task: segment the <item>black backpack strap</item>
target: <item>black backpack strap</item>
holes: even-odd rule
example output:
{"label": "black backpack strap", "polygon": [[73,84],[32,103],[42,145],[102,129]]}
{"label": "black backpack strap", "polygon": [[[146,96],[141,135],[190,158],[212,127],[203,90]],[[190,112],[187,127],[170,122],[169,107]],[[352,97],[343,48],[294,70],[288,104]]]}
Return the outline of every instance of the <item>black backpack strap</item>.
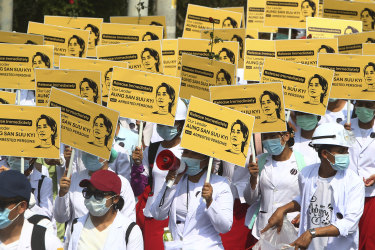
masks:
{"label": "black backpack strap", "polygon": [[74,218],[76,219],[73,219],[71,227],[71,235],[73,232],[73,228],[75,223],[76,224],[78,220],[78,218]]}
{"label": "black backpack strap", "polygon": [[136,224],[135,222],[132,222],[128,227],[126,231],[126,238],[125,236],[126,246],[128,243],[129,237],[131,232],[133,228]]}
{"label": "black backpack strap", "polygon": [[42,175],[40,180],[38,182],[38,195],[37,199],[38,201],[38,205],[40,205],[40,198],[41,200],[40,195],[40,193],[43,181],[46,176],[44,175]]}
{"label": "black backpack strap", "polygon": [[153,179],[152,170],[156,156],[158,149],[161,143],[161,141],[157,142],[151,143],[148,149],[148,156],[149,168],[149,173],[148,184],[150,185],[151,191],[152,193],[153,191]]}
{"label": "black backpack strap", "polygon": [[38,225],[35,224],[33,228],[32,234],[31,237],[31,249],[34,250],[44,250],[46,249],[45,244],[45,240],[46,228],[42,226]]}
{"label": "black backpack strap", "polygon": [[36,214],[34,215],[29,218],[28,219],[29,222],[35,225],[37,225],[41,220],[46,219],[50,221],[50,218],[44,215]]}

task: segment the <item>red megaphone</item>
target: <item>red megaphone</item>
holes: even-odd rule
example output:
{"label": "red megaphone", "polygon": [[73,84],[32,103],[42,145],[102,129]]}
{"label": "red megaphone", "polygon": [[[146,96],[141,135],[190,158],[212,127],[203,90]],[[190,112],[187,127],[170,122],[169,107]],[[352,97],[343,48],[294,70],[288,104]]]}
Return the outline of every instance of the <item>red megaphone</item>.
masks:
{"label": "red megaphone", "polygon": [[158,155],[156,159],[156,163],[159,169],[162,170],[176,170],[179,168],[180,164],[180,160],[169,150],[162,150]]}

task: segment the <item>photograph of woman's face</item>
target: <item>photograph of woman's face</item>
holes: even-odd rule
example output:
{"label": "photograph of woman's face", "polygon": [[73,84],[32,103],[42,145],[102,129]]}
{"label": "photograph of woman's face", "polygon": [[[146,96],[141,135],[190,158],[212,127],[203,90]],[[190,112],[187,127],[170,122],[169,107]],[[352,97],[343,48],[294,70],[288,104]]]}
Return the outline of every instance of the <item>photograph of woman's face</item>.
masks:
{"label": "photograph of woman's face", "polygon": [[73,38],[69,41],[68,46],[68,52],[70,56],[78,57],[80,56],[81,48],[76,38]]}
{"label": "photograph of woman's face", "polygon": [[148,70],[152,71],[156,71],[156,67],[155,66],[157,62],[157,60],[151,55],[149,51],[145,51],[142,55],[142,63],[144,67]]}
{"label": "photograph of woman's face", "polygon": [[94,99],[95,95],[94,90],[90,87],[88,82],[83,82],[81,85],[80,91],[81,97],[93,102],[94,102]]}

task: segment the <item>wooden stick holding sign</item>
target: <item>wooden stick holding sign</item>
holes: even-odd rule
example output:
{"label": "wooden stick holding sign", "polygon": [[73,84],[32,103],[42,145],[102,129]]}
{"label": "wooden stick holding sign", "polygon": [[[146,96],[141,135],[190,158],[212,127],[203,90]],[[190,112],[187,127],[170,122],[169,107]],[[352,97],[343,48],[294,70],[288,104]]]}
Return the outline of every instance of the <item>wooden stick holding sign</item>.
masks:
{"label": "wooden stick holding sign", "polygon": [[72,170],[72,165],[75,157],[76,149],[74,148],[72,148],[72,151],[69,162],[67,176],[69,178],[71,178]]}
{"label": "wooden stick holding sign", "polygon": [[212,170],[213,161],[213,157],[210,157],[209,160],[207,172],[206,181],[204,182],[209,183]]}
{"label": "wooden stick holding sign", "polygon": [[[21,165],[20,163],[21,166],[20,167],[20,171],[23,175],[25,168],[25,164],[24,157],[21,157],[20,161]],[[21,99],[21,91],[22,90],[18,89],[16,90],[17,100],[16,104],[19,105],[20,105]]]}
{"label": "wooden stick holding sign", "polygon": [[250,143],[251,149],[252,163],[256,163],[256,156],[255,147],[254,138],[255,137],[251,136],[251,141]]}
{"label": "wooden stick holding sign", "polygon": [[143,143],[142,145],[142,141],[143,131],[144,125],[143,121],[140,121],[139,128],[138,141],[138,145],[141,150]]}
{"label": "wooden stick holding sign", "polygon": [[350,100],[347,100],[347,120],[346,124],[349,124],[350,126],[351,122],[351,104]]}

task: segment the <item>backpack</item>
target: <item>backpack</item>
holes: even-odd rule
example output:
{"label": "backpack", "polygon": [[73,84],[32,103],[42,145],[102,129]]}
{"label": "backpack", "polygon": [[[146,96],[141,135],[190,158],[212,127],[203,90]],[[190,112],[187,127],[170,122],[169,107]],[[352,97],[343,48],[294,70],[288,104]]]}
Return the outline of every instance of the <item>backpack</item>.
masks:
{"label": "backpack", "polygon": [[46,249],[45,244],[45,238],[46,230],[48,230],[44,227],[37,224],[41,221],[41,220],[46,219],[50,220],[49,217],[42,215],[37,214],[35,215],[34,215],[29,218],[28,219],[29,222],[34,225],[33,228],[31,236],[31,249],[34,250],[44,250]]}
{"label": "backpack", "polygon": [[[41,200],[40,193],[43,181],[46,176],[44,175],[42,175],[40,180],[38,182],[38,189],[37,187],[38,191],[38,194],[37,199],[38,203],[37,204],[39,205]],[[36,189],[32,189],[33,194],[35,190]]]}

